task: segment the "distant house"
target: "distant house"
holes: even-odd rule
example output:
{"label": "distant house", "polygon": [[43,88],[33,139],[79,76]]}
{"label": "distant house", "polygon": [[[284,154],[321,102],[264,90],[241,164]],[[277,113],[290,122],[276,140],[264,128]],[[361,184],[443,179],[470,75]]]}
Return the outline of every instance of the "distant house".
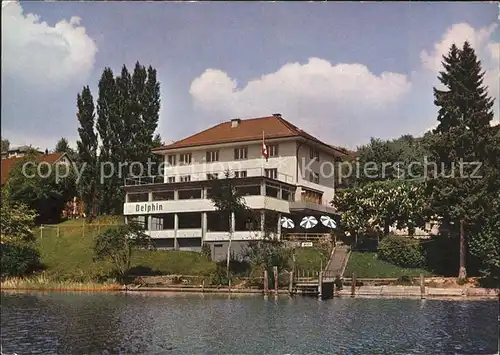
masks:
{"label": "distant house", "polygon": [[43,152],[36,149],[30,146],[28,146],[24,145],[19,147],[10,149],[6,151],[1,152],[1,156],[2,160],[12,158],[20,158],[26,156],[26,154],[32,151],[38,152],[39,154],[43,154]]}
{"label": "distant house", "polygon": [[[17,162],[24,158],[27,152],[26,150],[17,150],[17,156],[13,156],[1,160],[1,186],[4,186],[7,182],[9,175]],[[68,155],[65,153],[45,153],[39,152],[34,163],[40,163],[44,162],[52,165],[61,164],[71,164],[72,162]],[[66,205],[62,212],[62,216],[65,218],[73,218],[84,215],[83,211],[84,211],[83,203],[74,196]]]}
{"label": "distant house", "polygon": [[[39,163],[44,162],[48,163],[52,165],[57,164],[71,164],[71,160],[66,153],[57,153],[45,154],[40,152],[37,156],[36,162]],[[1,160],[1,185],[3,186],[7,181],[9,175],[15,164],[21,160],[26,154],[25,150],[24,153],[20,153],[20,156],[14,156],[7,158]]]}

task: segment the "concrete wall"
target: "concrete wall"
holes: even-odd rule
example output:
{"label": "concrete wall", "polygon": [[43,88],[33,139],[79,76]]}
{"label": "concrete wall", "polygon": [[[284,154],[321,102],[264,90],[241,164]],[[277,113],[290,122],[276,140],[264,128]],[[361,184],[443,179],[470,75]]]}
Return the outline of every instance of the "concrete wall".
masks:
{"label": "concrete wall", "polygon": [[[206,244],[210,246],[211,250],[211,256],[213,261],[221,261],[226,260],[227,256],[227,250],[229,242],[227,241],[222,241],[220,242],[206,242]],[[245,251],[248,246],[249,242],[235,241],[231,241],[231,254],[234,254],[235,259],[239,259]]]}

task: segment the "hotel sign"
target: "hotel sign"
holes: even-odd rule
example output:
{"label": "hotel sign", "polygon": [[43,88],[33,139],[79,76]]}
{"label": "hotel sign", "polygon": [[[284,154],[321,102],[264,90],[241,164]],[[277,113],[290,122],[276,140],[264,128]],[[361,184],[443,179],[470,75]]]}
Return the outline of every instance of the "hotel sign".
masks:
{"label": "hotel sign", "polygon": [[167,210],[164,202],[140,202],[136,203],[124,203],[124,214],[147,214],[152,213],[163,212]]}

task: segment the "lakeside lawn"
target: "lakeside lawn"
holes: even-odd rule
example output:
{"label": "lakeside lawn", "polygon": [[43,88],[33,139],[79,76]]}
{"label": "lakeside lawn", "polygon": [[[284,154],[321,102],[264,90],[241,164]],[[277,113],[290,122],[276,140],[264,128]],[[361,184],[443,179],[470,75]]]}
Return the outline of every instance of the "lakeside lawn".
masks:
{"label": "lakeside lawn", "polygon": [[[71,220],[59,224],[59,234],[56,227],[44,228],[40,239],[40,229],[37,230],[37,243],[41,256],[41,262],[46,266],[46,274],[50,277],[60,279],[85,280],[108,276],[112,269],[112,264],[103,261],[93,262],[93,237],[107,228],[112,228],[111,221],[104,218],[98,220],[91,224],[86,223],[81,220]],[[133,252],[132,259],[132,268],[150,269],[158,273],[164,274],[209,275],[215,268],[215,263],[208,260],[200,253],[192,252],[155,250],[157,251],[140,251]],[[114,223],[121,223],[115,219]]]}
{"label": "lakeside lawn", "polygon": [[351,277],[352,273],[355,273],[356,277],[361,278],[395,278],[403,276],[417,277],[421,274],[428,276],[432,276],[433,274],[426,270],[418,268],[402,268],[378,259],[375,252],[371,252],[353,251],[349,259],[344,275],[344,277]]}
{"label": "lakeside lawn", "polygon": [[308,247],[298,248],[295,250],[296,260],[296,268],[301,271],[316,271],[318,272],[325,268],[328,262],[330,255],[329,251],[325,249],[316,248]]}
{"label": "lakeside lawn", "polygon": [[[41,255],[41,262],[46,267],[45,274],[49,278],[79,282],[106,278],[112,270],[112,265],[108,262],[101,261],[93,262],[93,238],[101,232],[119,223],[123,223],[123,217],[101,217],[90,224],[81,219],[77,220],[68,220],[57,225],[44,227],[41,232],[39,227],[35,232],[37,239],[37,245]],[[137,275],[142,269],[144,274],[156,273],[165,275],[174,274],[181,275],[208,276],[214,272],[216,268],[215,262],[207,260],[201,253],[185,251],[165,250],[150,251],[140,250],[134,252],[132,256],[132,268],[137,268]],[[296,252],[296,267],[303,270],[319,271],[321,266],[325,267],[329,256],[327,251],[314,248],[298,248]]]}

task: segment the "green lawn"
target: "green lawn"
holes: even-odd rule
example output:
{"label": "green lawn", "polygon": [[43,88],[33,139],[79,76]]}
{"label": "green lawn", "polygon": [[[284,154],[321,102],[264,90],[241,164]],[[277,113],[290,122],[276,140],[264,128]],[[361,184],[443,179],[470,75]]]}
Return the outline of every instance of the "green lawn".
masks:
{"label": "green lawn", "polygon": [[321,267],[324,269],[328,261],[330,254],[326,249],[303,247],[305,248],[297,248],[295,252],[296,258],[296,267],[298,270],[309,271],[321,271]]}
{"label": "green lawn", "polygon": [[[39,227],[35,232],[42,262],[46,267],[46,276],[60,280],[83,281],[94,280],[100,277],[105,277],[110,274],[112,267],[111,263],[100,261],[94,263],[92,249],[93,239],[97,234],[119,223],[123,223],[123,219],[119,217],[102,217],[90,224],[82,220],[70,220],[55,226],[46,226],[40,231]],[[201,253],[193,252],[168,250],[142,251],[133,252],[132,259],[132,266],[143,270],[144,275],[152,271],[162,274],[170,274],[208,276],[215,270],[215,263],[206,259]],[[321,266],[325,267],[329,257],[328,251],[320,248],[296,248],[296,265],[299,270],[308,271],[320,271]]]}
{"label": "green lawn", "polygon": [[[59,224],[59,234],[56,227],[45,227],[40,235],[40,229],[36,230],[37,242],[41,255],[41,261],[46,267],[46,274],[57,279],[86,280],[108,275],[112,268],[108,262],[92,262],[92,246],[94,236],[108,228],[110,223],[116,223],[121,221],[104,218],[87,225],[83,220],[72,220]],[[199,253],[193,252],[171,251],[135,251],[132,257],[132,267],[148,268],[163,274],[208,275],[215,267],[215,263],[207,260]]]}
{"label": "green lawn", "polygon": [[375,252],[368,252],[352,251],[349,261],[344,274],[345,277],[351,277],[352,273],[355,273],[356,277],[361,278],[392,278],[404,276],[416,277],[423,273],[426,276],[432,276],[430,272],[423,269],[415,268],[410,269],[408,268],[402,268],[378,259]]}

